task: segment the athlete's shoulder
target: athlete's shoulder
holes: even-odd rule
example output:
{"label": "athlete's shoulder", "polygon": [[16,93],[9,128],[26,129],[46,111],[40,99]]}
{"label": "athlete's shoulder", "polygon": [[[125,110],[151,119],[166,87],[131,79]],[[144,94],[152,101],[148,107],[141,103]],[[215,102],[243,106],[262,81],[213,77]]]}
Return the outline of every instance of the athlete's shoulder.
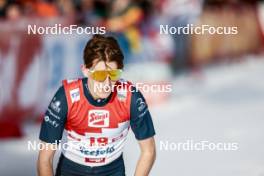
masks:
{"label": "athlete's shoulder", "polygon": [[132,82],[123,78],[120,78],[117,82],[117,83],[122,84],[132,84]]}
{"label": "athlete's shoulder", "polygon": [[133,82],[122,78],[118,80],[116,84],[120,87],[124,88],[124,87],[130,90],[133,90],[137,87],[132,83]]}
{"label": "athlete's shoulder", "polygon": [[71,100],[70,102],[72,103],[77,102],[80,100],[80,95],[82,83],[82,80],[85,78],[76,78],[74,79],[66,79],[62,81],[63,87],[64,87],[67,98]]}
{"label": "athlete's shoulder", "polygon": [[66,79],[62,80],[63,87],[64,86],[73,85],[77,84],[81,81],[82,81],[83,78],[75,78],[71,79]]}

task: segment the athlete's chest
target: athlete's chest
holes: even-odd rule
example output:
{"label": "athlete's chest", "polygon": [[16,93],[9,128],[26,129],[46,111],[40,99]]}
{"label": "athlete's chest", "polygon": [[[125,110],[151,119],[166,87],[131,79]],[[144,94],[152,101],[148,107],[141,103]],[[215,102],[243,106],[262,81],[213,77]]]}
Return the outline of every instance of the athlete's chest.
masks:
{"label": "athlete's chest", "polygon": [[68,114],[66,125],[66,129],[68,130],[72,130],[79,134],[83,135],[86,133],[102,133],[102,131],[107,129],[109,130],[111,129],[117,133],[120,133],[119,129],[122,130],[122,124],[129,121],[129,114],[128,109],[127,109],[118,102],[113,101],[102,107],[97,107],[90,104],[84,101],[79,101],[81,102],[76,103],[72,106],[71,110]]}

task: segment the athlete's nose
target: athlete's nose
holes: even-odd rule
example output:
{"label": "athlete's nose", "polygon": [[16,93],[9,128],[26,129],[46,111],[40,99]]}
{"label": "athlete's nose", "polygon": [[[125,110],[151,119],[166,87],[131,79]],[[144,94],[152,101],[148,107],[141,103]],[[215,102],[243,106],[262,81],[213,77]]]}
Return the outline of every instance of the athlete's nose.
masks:
{"label": "athlete's nose", "polygon": [[104,82],[105,84],[109,85],[111,83],[109,75],[108,75]]}
{"label": "athlete's nose", "polygon": [[107,86],[108,90],[111,89],[111,81],[109,75],[108,75],[104,82],[104,85]]}

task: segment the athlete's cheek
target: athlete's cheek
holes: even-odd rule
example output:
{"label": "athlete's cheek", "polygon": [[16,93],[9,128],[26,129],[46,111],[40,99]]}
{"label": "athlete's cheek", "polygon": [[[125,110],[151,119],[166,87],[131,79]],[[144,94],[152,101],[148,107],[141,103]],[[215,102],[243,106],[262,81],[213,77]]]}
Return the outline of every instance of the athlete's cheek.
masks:
{"label": "athlete's cheek", "polygon": [[105,92],[109,92],[113,89],[112,88],[111,84],[107,84],[106,86],[105,84],[105,90],[104,88]]}
{"label": "athlete's cheek", "polygon": [[111,85],[115,85],[117,81],[111,81]]}
{"label": "athlete's cheek", "polygon": [[104,91],[105,89],[105,92],[110,92],[112,89],[112,83],[109,79],[108,77],[103,84],[104,88],[105,87]]}

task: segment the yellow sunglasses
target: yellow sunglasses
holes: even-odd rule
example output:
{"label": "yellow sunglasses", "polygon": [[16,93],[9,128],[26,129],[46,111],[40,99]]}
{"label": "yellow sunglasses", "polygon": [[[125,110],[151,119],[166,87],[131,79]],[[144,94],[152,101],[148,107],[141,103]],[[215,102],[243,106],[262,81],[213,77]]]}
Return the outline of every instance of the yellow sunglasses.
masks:
{"label": "yellow sunglasses", "polygon": [[89,70],[89,71],[91,74],[92,79],[94,79],[96,81],[102,82],[106,80],[106,79],[109,74],[109,77],[111,81],[115,81],[119,80],[120,76],[121,76],[122,70],[120,69],[115,69],[113,70]]}

